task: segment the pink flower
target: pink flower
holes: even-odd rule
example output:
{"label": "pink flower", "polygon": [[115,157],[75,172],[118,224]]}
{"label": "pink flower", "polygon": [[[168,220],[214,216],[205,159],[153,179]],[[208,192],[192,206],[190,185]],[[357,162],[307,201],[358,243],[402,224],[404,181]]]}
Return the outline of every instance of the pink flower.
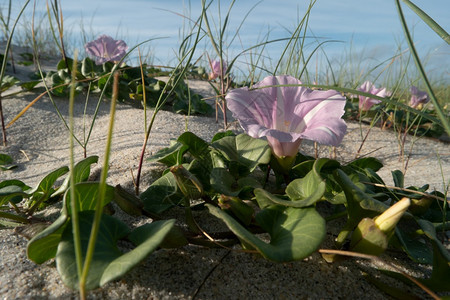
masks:
{"label": "pink flower", "polygon": [[410,91],[411,91],[411,95],[410,106],[414,108],[415,108],[421,104],[423,104],[428,103],[430,99],[429,99],[428,95],[425,91],[421,91],[416,87],[415,86],[411,86]]}
{"label": "pink flower", "polygon": [[[381,88],[377,89],[370,81],[365,81],[357,90],[359,91],[369,93],[377,96],[382,97],[390,96],[390,93],[386,91],[386,88]],[[382,101],[364,96],[359,95],[359,109],[363,111],[368,111],[373,105],[381,103]]]}
{"label": "pink flower", "polygon": [[88,54],[95,58],[97,66],[109,61],[116,62],[120,61],[125,55],[128,49],[128,47],[123,40],[115,40],[111,37],[106,35],[100,35],[96,40],[89,42],[85,45],[85,49]]}
{"label": "pink flower", "polygon": [[250,89],[246,87],[232,90],[226,96],[228,107],[233,114],[234,118],[239,120],[240,124],[246,133],[252,137],[257,138],[265,136],[275,156],[279,158],[288,157],[294,157],[297,153],[302,139],[312,140],[324,144],[337,146],[341,142],[346,131],[347,125],[341,118],[344,113],[344,107],[347,100],[341,94],[333,90],[324,91],[314,90],[305,87],[295,86],[265,87],[276,85],[297,85],[302,83],[292,76],[284,75],[282,76],[270,76],[265,78]]}
{"label": "pink flower", "polygon": [[213,60],[215,61],[210,61],[211,72],[209,75],[209,80],[212,80],[222,76],[222,73],[224,76],[227,70],[227,63],[225,62],[223,62],[223,70],[221,70],[220,61],[218,60]]}

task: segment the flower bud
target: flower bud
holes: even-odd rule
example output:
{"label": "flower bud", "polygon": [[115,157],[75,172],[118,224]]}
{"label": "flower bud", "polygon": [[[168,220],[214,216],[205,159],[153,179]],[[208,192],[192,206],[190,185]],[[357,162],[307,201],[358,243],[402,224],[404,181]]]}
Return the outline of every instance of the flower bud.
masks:
{"label": "flower bud", "polygon": [[404,213],[408,208],[410,204],[410,199],[405,197],[389,208],[379,216],[373,219],[367,218],[362,219],[353,233],[350,245],[350,249],[357,252],[374,255],[379,255],[386,250],[390,238],[396,225]]}
{"label": "flower bud", "polygon": [[244,225],[249,225],[252,219],[254,211],[253,209],[239,198],[237,197],[232,197],[224,195],[221,195],[218,200],[218,204],[223,210],[227,210],[232,212]]}
{"label": "flower bud", "polygon": [[379,216],[374,219],[375,223],[380,230],[387,234],[391,232],[395,227],[398,222],[404,213],[408,208],[410,206],[411,202],[409,198],[404,197],[399,201],[393,205]]}

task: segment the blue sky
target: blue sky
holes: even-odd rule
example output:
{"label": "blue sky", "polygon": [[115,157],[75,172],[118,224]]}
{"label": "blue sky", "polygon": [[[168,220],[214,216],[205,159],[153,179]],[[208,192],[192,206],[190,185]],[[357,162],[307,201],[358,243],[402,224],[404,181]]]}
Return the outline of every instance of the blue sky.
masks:
{"label": "blue sky", "polygon": [[[183,24],[183,18],[174,13],[189,15],[188,6],[192,7],[190,14],[195,19],[200,13],[200,0],[187,1],[177,0],[61,0],[67,27],[75,32],[79,31],[80,17],[87,28],[92,27],[95,33],[104,33],[126,39],[130,45],[154,37],[168,37],[152,42],[151,46],[159,60],[163,61],[169,57],[173,57],[173,50],[178,48],[180,28]],[[377,50],[378,55],[393,55],[397,44],[404,39],[394,0],[379,0],[375,1],[361,0],[318,0],[312,9],[309,21],[310,34],[327,39],[339,40],[343,43],[328,43],[325,49],[330,56],[337,55],[351,46],[356,52],[365,49]],[[231,35],[244,17],[253,7],[240,32],[240,40],[234,41],[233,46],[239,48],[241,42],[247,46],[255,44],[260,36],[271,30],[271,38],[288,37],[286,28],[293,31],[299,19],[303,16],[310,1],[303,0],[271,0],[253,1],[237,0],[232,10],[230,29]],[[442,65],[442,59],[450,64],[450,48],[403,3],[403,8],[408,24],[414,35],[416,45],[422,55],[432,53],[435,59]],[[446,30],[450,31],[450,19],[448,15],[450,8],[450,0],[413,0],[414,3],[426,12]],[[221,15],[225,15],[228,8],[229,0],[222,0]],[[45,12],[45,1],[37,0],[38,11]],[[15,0],[13,4],[17,10],[25,0]],[[219,10],[215,1],[210,10],[213,15]],[[3,11],[9,0],[0,0]],[[29,6],[27,13],[32,12]],[[280,49],[274,51],[275,55]]]}

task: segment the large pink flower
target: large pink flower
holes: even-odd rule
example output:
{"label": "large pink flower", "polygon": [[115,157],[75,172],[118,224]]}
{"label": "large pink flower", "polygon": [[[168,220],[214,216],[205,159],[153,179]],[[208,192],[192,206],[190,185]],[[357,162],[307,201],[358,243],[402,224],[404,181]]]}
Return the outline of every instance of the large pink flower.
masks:
{"label": "large pink flower", "polygon": [[[369,81],[366,81],[356,90],[372,94],[377,96],[382,97],[390,96],[390,93],[386,91],[386,88],[376,88],[374,84]],[[381,103],[382,101],[364,96],[359,95],[359,109],[363,111],[366,111],[370,109],[373,105]]]}
{"label": "large pink flower", "polygon": [[414,108],[415,108],[421,104],[424,104],[430,101],[428,94],[424,91],[420,91],[417,87],[413,86],[411,86],[410,91],[411,91],[411,95],[410,106]]}
{"label": "large pink flower", "polygon": [[[285,75],[281,76],[270,76],[265,78],[250,89],[246,87],[232,90],[226,96],[227,104],[235,119],[238,119],[241,125],[248,135],[257,138],[265,136],[276,157],[291,157],[296,155],[302,139],[312,140],[324,144],[337,146],[342,140],[347,128],[346,124],[341,118],[344,113],[344,107],[347,100],[341,94],[333,90],[323,91],[310,89],[298,86],[301,82],[292,76]],[[294,86],[265,87],[274,85],[298,85]]]}
{"label": "large pink flower", "polygon": [[115,40],[111,37],[106,35],[100,35],[96,40],[89,42],[85,45],[85,49],[87,53],[96,59],[96,64],[99,65],[109,61],[116,62],[121,60],[125,55],[128,49],[128,47],[123,40]]}
{"label": "large pink flower", "polygon": [[221,68],[220,61],[218,60],[213,60],[215,61],[210,61],[211,72],[209,75],[209,80],[212,80],[217,78],[218,77],[222,76],[222,74],[225,74],[227,70],[227,63],[225,62],[224,61],[222,66],[223,66],[222,71]]}

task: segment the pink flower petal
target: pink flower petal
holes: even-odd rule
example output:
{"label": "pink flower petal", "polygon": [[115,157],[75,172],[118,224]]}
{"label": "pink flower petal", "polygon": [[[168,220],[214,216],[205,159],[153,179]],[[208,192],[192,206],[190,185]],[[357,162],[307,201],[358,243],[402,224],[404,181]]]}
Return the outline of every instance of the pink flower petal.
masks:
{"label": "pink flower petal", "polygon": [[[335,91],[328,91],[312,90],[305,87],[298,86],[302,82],[291,76],[286,75],[282,76],[268,76],[254,86],[251,90],[245,87],[230,91],[226,97],[228,107],[233,114],[234,118],[238,119],[244,130],[251,136],[256,138],[266,136],[276,156],[294,156],[302,139],[307,139],[334,146],[340,143],[346,131],[346,124],[341,118],[344,112],[346,98]],[[274,86],[272,85],[297,85],[295,86]]]}
{"label": "pink flower petal", "polygon": [[411,91],[411,95],[410,106],[414,108],[415,108],[420,104],[424,104],[429,102],[429,97],[427,93],[423,91],[420,91],[417,87],[413,86],[411,86],[410,91]]}
{"label": "pink flower petal", "polygon": [[[356,90],[368,93],[381,97],[387,97],[391,95],[391,93],[387,92],[386,88],[381,88],[377,89],[374,84],[369,81],[366,81]],[[381,103],[383,101],[359,95],[359,109],[363,111],[367,111],[368,110],[374,105]]]}
{"label": "pink flower petal", "polygon": [[85,49],[88,54],[92,56],[96,59],[96,64],[102,64],[109,61],[120,61],[125,55],[128,49],[128,47],[124,41],[120,40],[115,40],[109,36],[105,35],[100,35],[96,40],[89,42],[85,45]]}

